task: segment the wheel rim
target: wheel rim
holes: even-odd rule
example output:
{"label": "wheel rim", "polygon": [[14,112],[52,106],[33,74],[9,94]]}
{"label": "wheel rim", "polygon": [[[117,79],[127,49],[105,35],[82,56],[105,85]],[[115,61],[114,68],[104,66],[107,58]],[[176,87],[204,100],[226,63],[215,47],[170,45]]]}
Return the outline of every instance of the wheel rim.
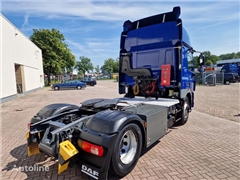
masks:
{"label": "wheel rim", "polygon": [[81,89],[80,85],[79,87],[78,85],[77,89]]}
{"label": "wheel rim", "polygon": [[120,158],[120,160],[123,164],[127,164],[131,162],[136,154],[137,150],[137,143],[136,136],[132,130],[126,131],[122,138],[120,142],[121,142],[119,154]]}
{"label": "wheel rim", "polygon": [[58,87],[55,87],[55,90],[58,90]]}
{"label": "wheel rim", "polygon": [[184,105],[183,113],[184,117],[184,121],[186,121],[189,115],[189,106],[186,102]]}

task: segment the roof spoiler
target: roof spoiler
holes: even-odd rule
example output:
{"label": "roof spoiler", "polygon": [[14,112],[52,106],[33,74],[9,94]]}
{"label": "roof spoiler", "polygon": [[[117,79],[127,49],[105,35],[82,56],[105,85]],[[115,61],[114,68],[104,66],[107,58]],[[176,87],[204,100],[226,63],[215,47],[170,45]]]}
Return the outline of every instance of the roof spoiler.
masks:
{"label": "roof spoiler", "polygon": [[156,15],[145,18],[132,22],[129,20],[125,21],[123,27],[123,31],[127,31],[137,29],[142,27],[149,26],[155,24],[167,22],[174,21],[178,19],[179,19],[180,13],[181,15],[181,10],[179,6],[175,7],[174,7],[172,12],[169,12]]}

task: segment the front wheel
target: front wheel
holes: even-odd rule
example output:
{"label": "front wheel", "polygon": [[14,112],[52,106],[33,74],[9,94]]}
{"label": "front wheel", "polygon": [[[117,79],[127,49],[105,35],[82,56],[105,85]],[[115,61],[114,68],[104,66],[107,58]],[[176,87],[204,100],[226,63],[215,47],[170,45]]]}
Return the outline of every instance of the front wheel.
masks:
{"label": "front wheel", "polygon": [[189,99],[186,97],[183,99],[183,102],[181,114],[181,119],[174,124],[181,126],[179,125],[183,125],[188,121],[190,109]]}
{"label": "front wheel", "polygon": [[77,86],[77,88],[79,91],[82,87],[81,86]]}
{"label": "front wheel", "polygon": [[228,81],[225,81],[226,86],[227,85],[230,85],[230,81],[226,80]]}
{"label": "front wheel", "polygon": [[59,90],[60,89],[57,85],[56,87],[55,85],[54,90]]}
{"label": "front wheel", "polygon": [[111,162],[111,167],[110,169],[113,174],[117,175],[122,177],[125,176],[132,171],[139,159],[142,147],[142,134],[140,129],[138,125],[132,123],[127,125],[120,131],[114,146]]}

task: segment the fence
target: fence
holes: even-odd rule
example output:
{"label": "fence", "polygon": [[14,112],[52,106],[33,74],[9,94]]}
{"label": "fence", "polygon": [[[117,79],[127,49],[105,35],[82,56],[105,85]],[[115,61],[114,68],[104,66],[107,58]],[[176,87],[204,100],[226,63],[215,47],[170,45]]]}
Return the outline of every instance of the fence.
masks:
{"label": "fence", "polygon": [[210,85],[214,86],[218,84],[223,84],[224,82],[224,73],[208,72],[203,72],[203,73],[197,76],[195,76],[195,80],[197,84]]}

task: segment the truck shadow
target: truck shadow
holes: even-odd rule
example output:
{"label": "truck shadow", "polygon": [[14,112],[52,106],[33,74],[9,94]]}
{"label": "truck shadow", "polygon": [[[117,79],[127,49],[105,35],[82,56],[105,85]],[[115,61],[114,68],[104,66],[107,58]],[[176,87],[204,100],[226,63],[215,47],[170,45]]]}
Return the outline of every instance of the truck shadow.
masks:
{"label": "truck shadow", "polygon": [[[16,159],[16,160],[9,162],[1,169],[2,177],[4,179],[13,179],[20,180],[18,179],[35,180],[55,180],[59,179],[70,180],[80,180],[78,179],[85,180],[90,180],[94,179],[90,177],[81,172],[81,167],[76,163],[71,166],[65,171],[59,175],[57,174],[58,168],[58,163],[56,159],[47,155],[41,153],[36,155],[33,155],[29,157],[27,155],[27,144],[26,144],[19,146],[11,150],[9,156],[11,156]],[[109,173],[109,180],[116,180],[121,179]]]}
{"label": "truck shadow", "polygon": [[29,157],[27,155],[27,145],[25,144],[20,146],[19,146],[10,151],[10,155],[16,159],[15,161],[10,162],[9,161],[5,167],[3,165],[2,174],[3,178],[17,179],[24,179],[28,180],[32,179],[41,180],[46,180],[51,179],[49,180],[66,179],[77,179],[87,180],[92,179],[86,175],[82,173],[80,167],[76,165],[73,165],[73,167],[69,168],[64,172],[59,175],[57,173],[58,167],[58,163],[56,159],[41,153],[36,155],[33,155]]}
{"label": "truck shadow", "polygon": [[[41,180],[49,180],[47,179],[54,180],[61,179],[68,180],[66,179],[72,180],[76,179],[87,180],[94,179],[81,172],[81,166],[76,163],[71,166],[65,171],[58,176],[58,163],[57,159],[41,153],[39,154],[28,157],[27,152],[27,144],[25,144],[15,148],[11,150],[9,155],[16,159],[16,160],[9,162],[4,167],[3,165],[2,174],[3,178],[16,179],[24,179],[28,180],[32,179]],[[155,146],[160,143],[160,139],[146,149],[143,150],[140,156],[141,157]],[[116,180],[121,179],[120,177],[113,175],[110,172],[107,179],[112,180]],[[172,131],[170,129],[166,135]]]}

